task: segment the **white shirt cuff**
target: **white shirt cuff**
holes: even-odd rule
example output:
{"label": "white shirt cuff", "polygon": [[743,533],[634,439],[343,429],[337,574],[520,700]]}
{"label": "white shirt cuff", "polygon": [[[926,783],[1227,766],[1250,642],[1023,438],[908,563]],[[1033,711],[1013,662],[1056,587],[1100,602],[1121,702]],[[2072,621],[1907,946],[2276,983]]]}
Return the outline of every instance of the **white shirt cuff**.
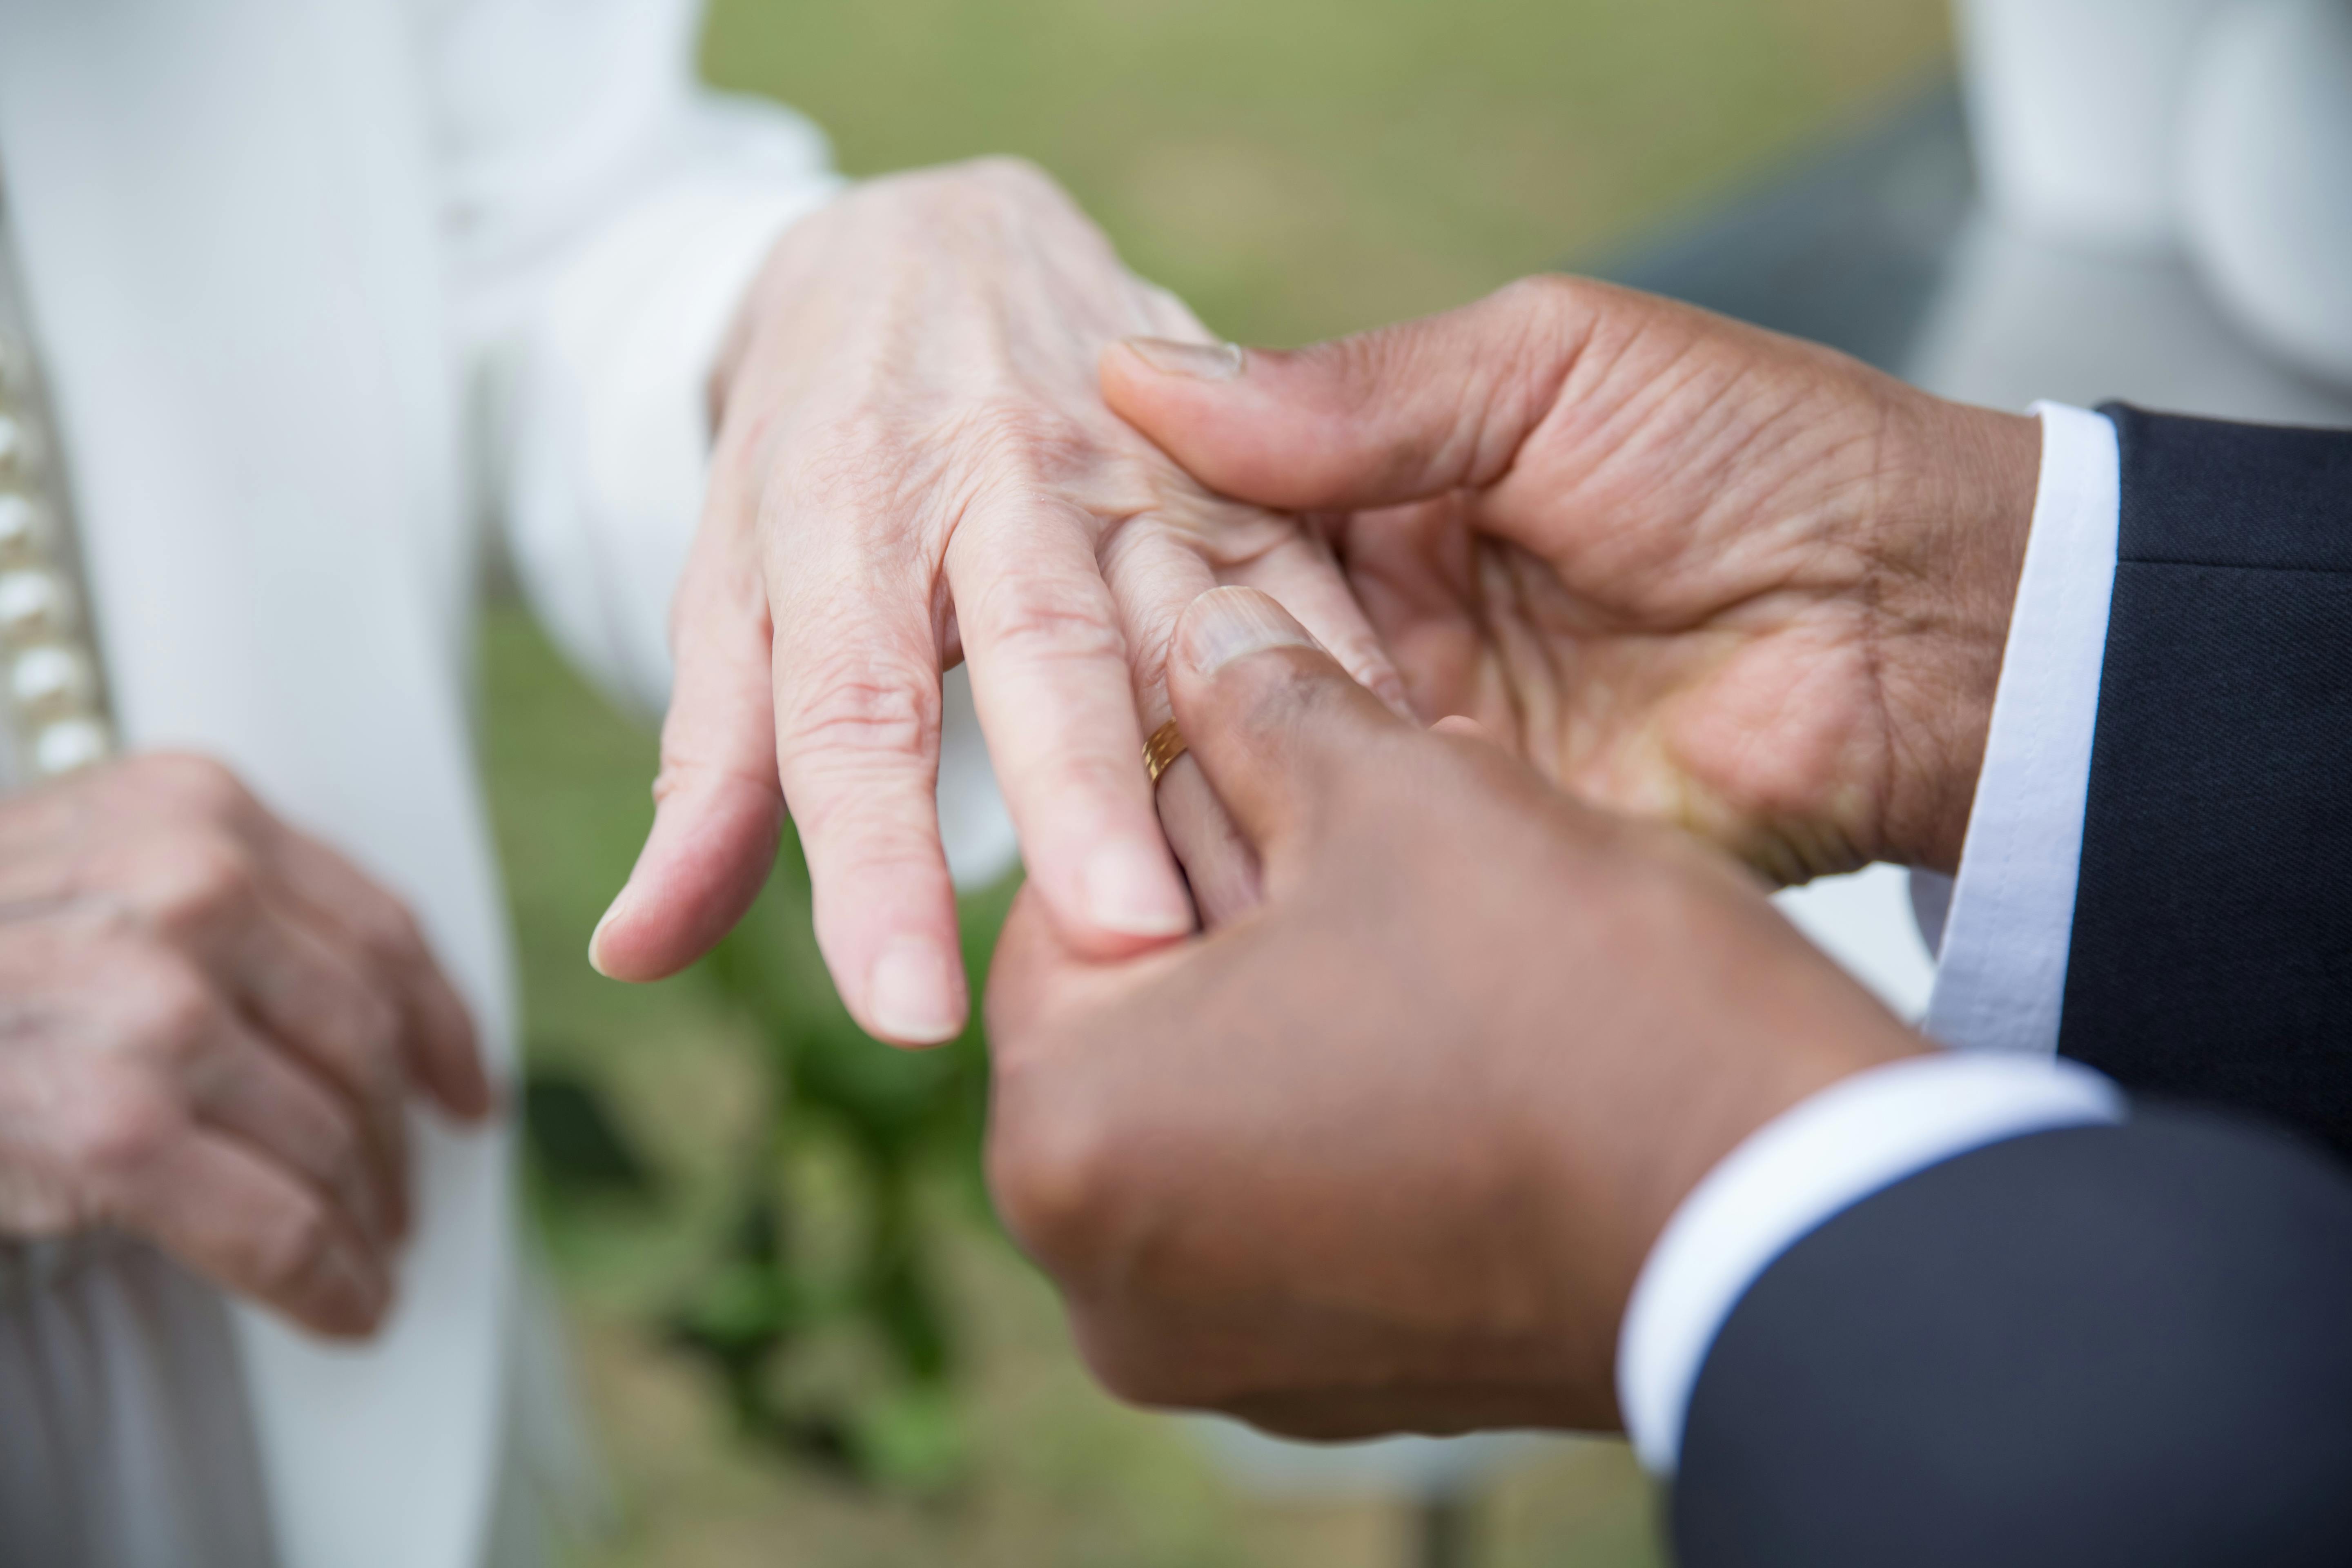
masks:
{"label": "white shirt cuff", "polygon": [[2049,1053],[2056,1049],[2074,912],[2090,765],[2117,549],[2120,506],[2120,458],[2113,423],[2095,414],[2046,402],[2034,405],[2042,425],[2042,455],[2036,504],[1989,731],[1986,752],[1940,942],[1938,970],[1924,1027],[1931,1037],[1952,1047]]}
{"label": "white shirt cuff", "polygon": [[1633,1289],[1619,1340],[1616,1373],[1621,1409],[1640,1462],[1661,1479],[1675,1471],[1689,1398],[1716,1335],[1747,1289],[1783,1251],[1839,1212],[1932,1164],[2008,1137],[2059,1127],[2121,1121],[2125,1102],[2113,1082],[2078,1064],[2044,1058],[1935,1052],[1857,1074],[1807,1099],[1753,1133],[1712,1170],[1683,1201],[1651,1251]]}

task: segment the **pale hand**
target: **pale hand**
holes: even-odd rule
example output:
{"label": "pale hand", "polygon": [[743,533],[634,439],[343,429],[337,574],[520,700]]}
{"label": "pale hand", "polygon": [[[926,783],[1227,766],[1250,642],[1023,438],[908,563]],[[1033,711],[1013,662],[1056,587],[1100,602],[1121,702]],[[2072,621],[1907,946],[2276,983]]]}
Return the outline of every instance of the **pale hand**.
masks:
{"label": "pale hand", "polygon": [[1693,1184],[1754,1129],[1831,1082],[1924,1047],[1778,915],[1750,876],[1686,836],[1583,808],[1482,738],[1422,731],[1375,702],[1262,595],[1220,589],[1185,616],[1171,691],[1195,755],[1265,868],[1264,902],[1201,939],[1118,963],[1073,953],[1026,900],[1007,925],[992,978],[990,1181],[1005,1223],[1063,1290],[1082,1352],[1114,1391],[1148,1404],[1215,1407],[1286,1432],[1324,1437],[1504,1426],[1614,1426],[1613,1347],[1635,1276],[1660,1231]]}
{"label": "pale hand", "polygon": [[[721,416],[707,513],[673,611],[677,679],[663,741],[656,819],[639,863],[592,943],[598,967],[623,979],[655,979],[692,961],[735,922],[767,875],[788,804],[811,866],[818,940],[846,1005],[868,1031],[898,1044],[937,1043],[961,1029],[969,1006],[935,804],[942,671],[963,658],[1034,889],[1069,942],[1097,955],[1129,952],[1183,934],[1194,920],[1139,757],[1144,738],[1167,714],[1161,672],[1175,616],[1216,583],[1253,584],[1281,598],[1365,679],[1402,693],[1324,544],[1288,518],[1212,497],[1102,405],[1095,367],[1107,343],[1135,333],[1207,339],[1178,300],[1129,275],[1101,235],[1050,181],[1024,164],[995,161],[872,182],[791,229],[756,282],[719,389]],[[1215,815],[1187,763],[1165,786]]]}
{"label": "pale hand", "polygon": [[111,1226],[145,1237],[220,1285],[274,1307],[320,1333],[353,1336],[373,1329],[391,1301],[391,1251],[408,1228],[406,1100],[418,1089],[461,1119],[485,1115],[490,1100],[470,1020],[404,907],[336,853],[278,820],[224,768],[197,757],[137,756],[0,802],[0,1237],[29,1240]]}

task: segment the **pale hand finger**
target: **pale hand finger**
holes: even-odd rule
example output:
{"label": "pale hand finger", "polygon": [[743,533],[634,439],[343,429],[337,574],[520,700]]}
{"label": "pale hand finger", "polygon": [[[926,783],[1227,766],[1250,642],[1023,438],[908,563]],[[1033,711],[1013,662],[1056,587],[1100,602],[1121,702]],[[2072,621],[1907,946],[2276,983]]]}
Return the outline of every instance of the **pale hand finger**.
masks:
{"label": "pale hand finger", "polygon": [[443,1110],[466,1121],[487,1115],[493,1099],[478,1031],[471,1016],[406,905],[334,849],[298,830],[281,826],[263,851],[298,911],[288,917],[314,934],[397,1010],[398,1045],[406,1072]]}
{"label": "pale hand finger", "polygon": [[950,545],[948,565],[978,710],[1005,798],[1023,844],[1029,877],[1067,941],[1094,957],[1126,953],[1190,931],[1193,913],[1161,834],[1141,761],[1135,677],[1119,611],[1095,553],[1092,520],[1074,507],[1041,497],[1001,498],[990,510],[966,519]]}
{"label": "pale hand finger", "polygon": [[267,1044],[238,1030],[219,1043],[192,1085],[192,1103],[200,1121],[229,1135],[316,1188],[367,1241],[379,1246],[399,1239],[405,1227],[405,1204],[397,1172],[386,1169],[348,1103],[304,1068],[277,1055]]}
{"label": "pale hand finger", "polygon": [[1169,843],[1185,873],[1202,928],[1211,931],[1255,907],[1262,898],[1261,872],[1256,855],[1210,785],[1196,759],[1181,755],[1163,772],[1159,785],[1158,810]]}
{"label": "pale hand finger", "polygon": [[[1273,542],[1244,560],[1212,567],[1181,530],[1129,530],[1105,558],[1105,574],[1121,610],[1146,723],[1155,727],[1167,716],[1166,658],[1179,619],[1191,604],[1217,582],[1252,585],[1276,597],[1359,679],[1401,712],[1406,711],[1403,684],[1323,541],[1295,523],[1287,523]],[[1179,756],[1159,781],[1157,805],[1166,840],[1184,871],[1201,924],[1213,930],[1256,905],[1260,895],[1260,869],[1255,854],[1192,759]]]}
{"label": "pale hand finger", "polygon": [[590,939],[590,962],[607,976],[643,983],[673,974],[709,950],[747,911],[772,871],[786,809],[777,771],[769,612],[759,564],[706,530],[680,585],[673,618],[675,668],[672,700],[663,726],[655,820],[634,870]]}
{"label": "pale hand finger", "polygon": [[223,980],[269,1041],[340,1099],[362,1134],[366,1163],[382,1202],[381,1222],[388,1235],[404,1235],[408,1226],[407,1067],[402,1043],[404,1022],[401,1005],[343,954],[266,898],[258,918],[242,935]]}
{"label": "pale hand finger", "polygon": [[937,778],[942,704],[940,658],[921,585],[903,562],[879,560],[852,539],[846,546],[800,562],[795,588],[779,601],[771,680],[776,743],[773,757],[809,864],[816,938],[845,1003],[862,1026],[879,1039],[905,1046],[938,1045],[962,1031],[969,1007],[951,881],[939,832]]}
{"label": "pale hand finger", "polygon": [[[1165,660],[1177,624],[1189,603],[1216,584],[1216,570],[1181,530],[1130,526],[1102,554],[1103,574],[1118,610],[1143,724],[1155,731],[1169,719]],[[1186,879],[1198,925],[1212,929],[1257,901],[1255,858],[1192,760],[1180,755],[1161,774],[1155,788],[1155,804],[1163,835]]]}
{"label": "pale hand finger", "polygon": [[363,1337],[379,1324],[392,1300],[392,1282],[382,1254],[314,1188],[239,1142],[196,1125],[159,1093],[146,1099],[124,1099],[89,1131],[86,1151],[100,1206],[115,1222],[146,1236],[223,1288],[277,1309],[316,1332],[341,1338]]}

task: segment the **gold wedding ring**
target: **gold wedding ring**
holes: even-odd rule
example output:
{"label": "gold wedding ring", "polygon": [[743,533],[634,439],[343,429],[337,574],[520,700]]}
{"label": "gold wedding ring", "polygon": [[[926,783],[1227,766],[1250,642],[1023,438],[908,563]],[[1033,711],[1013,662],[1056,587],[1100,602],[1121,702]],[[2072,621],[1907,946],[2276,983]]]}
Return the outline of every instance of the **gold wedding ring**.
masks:
{"label": "gold wedding ring", "polygon": [[1169,767],[1187,752],[1188,746],[1175,721],[1171,719],[1156,729],[1143,747],[1142,755],[1150,782],[1155,786]]}

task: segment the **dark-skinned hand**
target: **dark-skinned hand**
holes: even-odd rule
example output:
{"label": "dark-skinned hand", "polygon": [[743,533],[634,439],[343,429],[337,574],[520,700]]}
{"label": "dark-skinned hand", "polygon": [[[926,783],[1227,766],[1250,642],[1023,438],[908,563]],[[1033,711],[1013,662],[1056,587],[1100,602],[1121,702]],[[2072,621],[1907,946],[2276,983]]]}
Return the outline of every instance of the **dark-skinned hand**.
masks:
{"label": "dark-skinned hand", "polygon": [[1082,1352],[1111,1390],[1143,1404],[1221,1409],[1279,1431],[1319,1437],[1504,1426],[1605,1428],[1618,1424],[1612,1372],[1619,1319],[1649,1247],[1685,1193],[1749,1131],[1831,1081],[1922,1048],[1915,1037],[1780,918],[1752,875],[1686,835],[1582,806],[1464,722],[1424,731],[1358,685],[1265,595],[1235,587],[1202,595],[1179,623],[1169,693],[1197,763],[1263,869],[1263,900],[1202,937],[1125,961],[1088,958],[1024,895],[1004,932],[989,995],[996,1073],[988,1151],[989,1178],[1005,1221],[1063,1291]]}
{"label": "dark-skinned hand", "polygon": [[[1783,884],[1879,860],[1952,869],[1966,830],[2031,516],[2040,455],[2034,420],[1935,399],[1833,352],[1621,288],[1559,276],[1527,279],[1466,309],[1291,353],[1136,340],[1105,352],[1106,400],[1214,491],[1263,506],[1317,515],[1423,720],[1463,714],[1583,800],[1696,832]],[[1221,836],[1181,798],[1169,830],[1198,889],[1235,881]]]}

